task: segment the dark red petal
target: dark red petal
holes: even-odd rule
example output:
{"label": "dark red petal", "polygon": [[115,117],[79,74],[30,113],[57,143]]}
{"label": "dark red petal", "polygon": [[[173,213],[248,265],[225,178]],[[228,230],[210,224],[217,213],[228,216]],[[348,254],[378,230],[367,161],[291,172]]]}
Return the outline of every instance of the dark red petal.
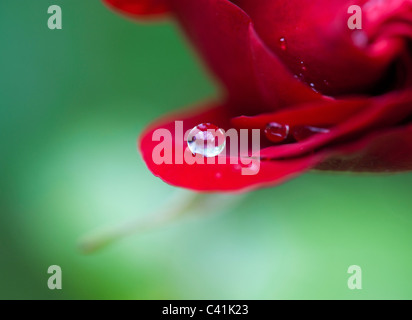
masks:
{"label": "dark red petal", "polygon": [[344,171],[359,172],[399,172],[412,170],[412,125],[407,126],[390,129],[380,132],[376,132],[369,135],[362,140],[327,151],[330,154],[328,159],[315,168],[322,170]]}
{"label": "dark red petal", "polygon": [[[255,76],[252,66],[252,55],[248,44],[250,19],[241,9],[226,0],[172,0],[171,4],[172,8],[193,44],[213,72],[225,86],[232,100],[235,100],[240,113],[256,114],[261,107],[260,97],[257,89]],[[253,106],[257,109],[253,112]]]}
{"label": "dark red petal", "polygon": [[141,18],[142,16],[151,15],[158,15],[163,14],[169,11],[168,5],[167,4],[167,0],[103,0],[106,4],[120,12],[128,16]]}
{"label": "dark red petal", "polygon": [[249,30],[250,36],[250,45],[253,56],[253,62],[252,64],[259,92],[263,98],[265,103],[273,109],[281,108],[305,102],[327,99],[312,89],[307,85],[300,81],[298,76],[294,76],[287,68],[284,64],[262,41],[256,32],[252,24]]}
{"label": "dark red petal", "polygon": [[264,128],[269,122],[275,122],[292,126],[310,125],[312,126],[323,125],[334,126],[346,120],[365,109],[369,106],[370,102],[364,98],[358,98],[356,99],[319,101],[300,104],[294,106],[288,109],[283,109],[277,112],[261,114],[253,117],[243,116],[232,119],[232,122],[234,126],[242,128]]}
{"label": "dark red petal", "polygon": [[249,16],[237,6],[226,0],[172,0],[171,6],[184,28],[189,37],[211,69],[223,83],[227,89],[231,98],[235,103],[238,115],[243,114],[253,115],[263,111],[274,110],[304,101],[322,99],[320,95],[314,92],[293,75],[273,53],[262,42],[254,30]]}
{"label": "dark red petal", "polygon": [[[351,93],[376,93],[377,88],[384,86],[389,86],[393,83],[381,83],[387,76],[388,71],[393,67],[404,68],[405,62],[402,53],[409,51],[409,61],[411,57],[408,45],[412,37],[412,2],[408,0],[371,1],[363,0],[315,0],[311,1],[291,0],[261,0],[257,1],[245,0],[232,0],[238,5],[251,17],[257,32],[264,42],[288,67],[293,73],[300,75],[308,84],[312,83],[317,90],[330,95],[341,95]],[[363,10],[363,30],[350,30],[347,24],[349,17],[348,8],[353,5],[359,5]]]}
{"label": "dark red petal", "polygon": [[[408,91],[402,93],[398,92],[380,97],[367,99],[361,98],[352,101],[340,100],[332,100],[327,104],[321,104],[317,105],[313,103],[299,108],[282,111],[268,115],[263,115],[247,119],[243,117],[233,120],[233,123],[241,127],[248,127],[255,126],[260,128],[267,121],[271,122],[290,123],[293,125],[304,125],[307,118],[306,125],[334,125],[329,132],[319,135],[315,135],[301,142],[269,147],[259,151],[262,157],[275,159],[300,156],[335,142],[350,139],[359,139],[365,132],[387,128],[396,125],[409,117],[412,113],[412,92]],[[337,124],[332,122],[338,120]],[[353,115],[349,114],[353,111]]]}
{"label": "dark red petal", "polygon": [[154,131],[159,128],[168,129],[173,135],[173,155],[177,152],[182,152],[186,149],[187,143],[181,139],[175,139],[174,131],[175,129],[175,121],[183,121],[185,131],[190,129],[203,122],[209,122],[217,125],[222,128],[229,129],[230,124],[223,119],[228,119],[227,106],[212,106],[210,108],[198,110],[196,114],[190,111],[179,114],[172,115],[153,125],[142,134],[140,141],[140,148],[143,158],[151,172],[156,176],[168,183],[175,186],[182,187],[198,191],[212,192],[221,191],[228,192],[245,191],[259,187],[278,184],[308,170],[321,161],[321,155],[312,155],[299,158],[285,160],[261,161],[258,173],[255,175],[241,175],[242,164],[230,164],[228,157],[226,164],[213,164],[163,164],[159,165],[154,162],[152,156],[153,150],[160,143],[157,141],[153,141],[152,136]]}

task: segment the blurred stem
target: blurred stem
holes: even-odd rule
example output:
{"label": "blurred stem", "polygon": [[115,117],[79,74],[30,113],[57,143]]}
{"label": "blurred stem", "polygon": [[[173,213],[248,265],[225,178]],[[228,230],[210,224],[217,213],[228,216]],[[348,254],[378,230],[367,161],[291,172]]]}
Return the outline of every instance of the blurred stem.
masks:
{"label": "blurred stem", "polygon": [[213,208],[213,212],[233,204],[233,202],[238,200],[241,196],[237,195],[205,194],[189,192],[180,190],[167,202],[154,212],[139,218],[117,225],[98,229],[83,237],[80,241],[80,248],[83,253],[90,254],[95,252],[125,237],[133,234],[146,232],[167,225],[172,222],[185,215],[192,213],[205,213],[210,212],[210,208]]}

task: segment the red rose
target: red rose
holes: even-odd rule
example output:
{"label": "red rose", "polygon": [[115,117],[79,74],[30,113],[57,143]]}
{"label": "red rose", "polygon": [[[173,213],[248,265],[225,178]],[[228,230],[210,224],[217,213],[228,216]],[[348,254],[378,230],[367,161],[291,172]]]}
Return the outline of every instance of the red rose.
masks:
{"label": "red rose", "polygon": [[[140,146],[143,157],[149,168],[154,174],[170,184],[199,191],[236,191],[276,184],[311,169],[363,172],[392,172],[412,170],[412,0],[326,0],[299,1],[291,0],[104,0],[110,5],[131,16],[171,14],[180,22],[193,44],[224,87],[221,103],[212,103],[162,119],[144,132],[140,140]],[[211,123],[223,129],[260,129],[262,134],[259,172],[254,175],[242,175],[238,164],[166,164],[157,165],[151,156],[159,141],[153,141],[153,134],[157,128],[169,129],[174,135],[175,121],[182,120],[185,131],[203,123]],[[347,24],[352,15],[347,11],[354,4],[362,9],[362,29],[352,31]],[[181,152],[188,144],[182,138],[173,135],[173,153]],[[230,157],[226,152],[218,157]]]}

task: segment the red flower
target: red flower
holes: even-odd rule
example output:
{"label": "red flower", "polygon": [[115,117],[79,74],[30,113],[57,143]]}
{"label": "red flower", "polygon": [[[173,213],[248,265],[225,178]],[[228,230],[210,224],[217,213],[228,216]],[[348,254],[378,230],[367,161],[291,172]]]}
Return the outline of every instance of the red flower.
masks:
{"label": "red flower", "polygon": [[[309,1],[281,0],[104,0],[110,5],[131,16],[158,14],[171,14],[178,19],[192,42],[224,87],[224,97],[218,105],[212,103],[162,119],[143,132],[140,143],[142,155],[149,168],[154,174],[170,184],[200,191],[236,191],[276,184],[311,169],[363,172],[392,172],[412,170],[412,0],[315,0]],[[176,120],[181,120],[185,131],[203,123],[211,123],[223,129],[236,128],[261,129],[260,171],[254,175],[241,175],[241,165],[235,164],[167,164],[157,165],[151,154],[160,141],[153,141],[153,134],[157,128],[169,129],[174,134]],[[351,30],[348,26],[348,7],[358,5],[362,10],[362,30]],[[182,152],[188,143],[173,134],[173,153]],[[219,157],[229,157],[225,152]]]}

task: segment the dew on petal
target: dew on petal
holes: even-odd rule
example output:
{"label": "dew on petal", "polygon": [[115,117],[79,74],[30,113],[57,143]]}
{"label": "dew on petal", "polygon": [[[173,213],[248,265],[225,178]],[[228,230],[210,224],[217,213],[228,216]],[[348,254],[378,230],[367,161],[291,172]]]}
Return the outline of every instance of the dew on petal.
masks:
{"label": "dew on petal", "polygon": [[369,41],[368,36],[365,31],[359,30],[357,30],[352,33],[352,40],[355,46],[361,49],[365,48],[367,45]]}
{"label": "dew on petal", "polygon": [[282,51],[286,51],[287,49],[287,45],[286,40],[283,36],[282,39],[281,37],[279,41],[280,43],[280,47]]}
{"label": "dew on petal", "polygon": [[328,133],[331,131],[330,130],[324,127],[306,126],[297,126],[293,128],[292,133],[292,134],[296,141],[301,141],[307,139],[312,136],[318,134],[323,134]]}
{"label": "dew on petal", "polygon": [[309,85],[314,92],[318,93],[319,92],[316,88],[314,83],[310,83]]}
{"label": "dew on petal", "polygon": [[268,124],[267,125],[264,132],[267,139],[275,143],[279,143],[283,142],[287,139],[289,135],[290,129],[289,125],[282,124],[274,122],[272,122]]}
{"label": "dew on petal", "polygon": [[213,124],[207,123],[202,123],[193,128],[189,133],[187,141],[190,150],[194,155],[199,154],[205,157],[213,157],[217,156],[222,153],[225,148],[226,144],[226,139],[225,132],[221,129]]}
{"label": "dew on petal", "polygon": [[294,78],[300,80],[298,81],[304,82],[304,75],[301,73],[297,74],[296,75],[295,73]]}

